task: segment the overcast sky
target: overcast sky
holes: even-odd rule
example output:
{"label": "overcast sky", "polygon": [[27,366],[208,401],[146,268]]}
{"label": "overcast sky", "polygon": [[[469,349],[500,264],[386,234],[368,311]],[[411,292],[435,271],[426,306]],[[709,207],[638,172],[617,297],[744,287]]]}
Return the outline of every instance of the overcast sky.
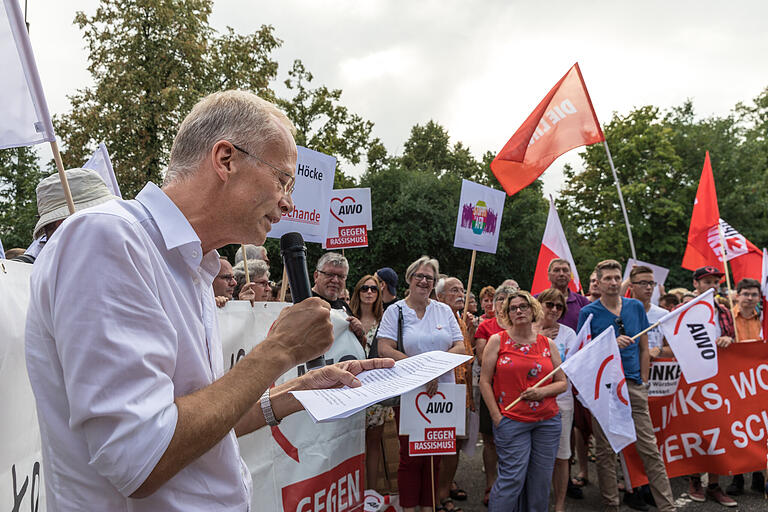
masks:
{"label": "overcast sky", "polygon": [[[632,107],[650,104],[668,108],[691,98],[699,116],[727,114],[737,101],[750,101],[768,85],[768,1],[558,1],[356,0],[298,1],[216,0],[211,22],[218,30],[230,25],[239,33],[253,32],[262,24],[272,24],[284,44],[276,53],[282,82],[294,58],[301,58],[318,83],[343,90],[342,101],[350,110],[375,123],[374,134],[382,139],[390,153],[400,153],[412,126],[433,119],[447,128],[453,140],[465,142],[478,157],[486,150],[498,151],[541,99],[574,62],[578,60],[599,119],[605,124],[614,112],[627,113]],[[51,112],[58,115],[70,109],[66,96],[91,83],[82,34],[72,22],[77,9],[93,14],[98,1],[28,0],[31,38]],[[579,163],[576,150],[556,161],[544,175],[545,191],[555,193],[561,186],[563,163]]]}

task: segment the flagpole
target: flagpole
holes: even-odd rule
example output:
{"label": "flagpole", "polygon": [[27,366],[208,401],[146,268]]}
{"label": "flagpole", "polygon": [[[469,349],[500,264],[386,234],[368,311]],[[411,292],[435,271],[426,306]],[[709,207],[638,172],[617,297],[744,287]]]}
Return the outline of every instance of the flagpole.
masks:
{"label": "flagpole", "polygon": [[75,208],[71,192],[66,175],[57,142],[55,140],[50,142],[50,144],[53,154],[54,159],[58,172],[64,193],[65,198],[70,215],[75,214]]}
{"label": "flagpole", "polygon": [[621,189],[615,168],[609,148],[607,144],[607,140],[603,140],[604,146],[612,173],[617,190],[619,199],[627,230],[630,246],[632,257],[633,259],[637,259],[632,233]]}
{"label": "flagpole", "polygon": [[[243,258],[243,262],[245,274],[245,285],[250,285],[250,280],[248,264],[246,249],[246,245],[242,242],[241,247]],[[250,301],[252,308],[254,305],[254,300]]]}
{"label": "flagpole", "polygon": [[471,292],[471,288],[473,279],[474,268],[476,259],[476,250],[472,250],[470,269],[467,286],[465,300],[465,304],[462,319],[466,317],[468,311],[469,305],[469,300]]}
{"label": "flagpole", "polygon": [[[560,364],[558,366],[536,383],[528,389],[535,389],[537,388],[550,378],[560,369]],[[511,403],[505,407],[505,410],[509,410],[522,400],[522,395],[521,395]]]}
{"label": "flagpole", "polygon": [[734,337],[736,342],[739,342],[738,332],[736,328],[734,311],[734,307],[732,299],[732,291],[729,272],[728,261],[726,255],[724,233],[723,235],[722,226],[718,218],[718,229],[720,240],[721,251],[725,272],[726,281],[728,293],[728,298],[731,314],[734,319]]}
{"label": "flagpole", "polygon": [[284,302],[288,284],[287,279],[287,269],[284,265],[280,291],[278,297],[279,302]]}

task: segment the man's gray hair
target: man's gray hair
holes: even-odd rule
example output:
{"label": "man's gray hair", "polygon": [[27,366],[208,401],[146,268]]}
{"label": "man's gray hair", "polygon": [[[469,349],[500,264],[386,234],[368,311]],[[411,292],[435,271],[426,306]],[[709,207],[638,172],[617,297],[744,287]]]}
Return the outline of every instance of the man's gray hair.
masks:
{"label": "man's gray hair", "polygon": [[[248,264],[249,277],[251,282],[264,276],[269,280],[269,267],[265,261],[256,259],[252,260],[249,259]],[[245,270],[244,263],[240,260],[233,268],[233,274],[238,284],[238,288],[241,288],[245,283]]]}
{"label": "man's gray hair", "polygon": [[428,256],[422,256],[422,257],[413,262],[406,270],[405,280],[409,285],[412,277],[420,267],[425,266],[430,266],[433,270],[433,274],[437,281],[439,274],[439,262],[435,259]]}
{"label": "man's gray hair", "polygon": [[343,267],[347,271],[349,270],[349,266],[348,262],[346,258],[340,254],[335,252],[327,252],[319,259],[316,266],[316,270],[321,271],[325,265],[329,264],[336,267]]}
{"label": "man's gray hair", "polygon": [[517,287],[506,285],[501,285],[496,291],[494,295],[494,302],[500,297],[505,297],[520,290],[519,287]]}
{"label": "man's gray hair", "polygon": [[168,167],[164,180],[165,184],[190,177],[197,169],[201,161],[211,150],[216,142],[225,140],[257,155],[264,153],[267,146],[276,140],[281,136],[280,124],[295,135],[295,128],[287,116],[273,104],[250,92],[237,90],[229,90],[211,94],[200,100],[182,122],[172,145]]}
{"label": "man's gray hair", "polygon": [[[252,260],[264,260],[267,253],[266,249],[262,246],[258,246],[250,244],[246,244],[245,247],[246,251],[246,255],[249,262]],[[243,261],[242,249],[242,245],[237,251],[235,255],[235,264],[239,263]]]}

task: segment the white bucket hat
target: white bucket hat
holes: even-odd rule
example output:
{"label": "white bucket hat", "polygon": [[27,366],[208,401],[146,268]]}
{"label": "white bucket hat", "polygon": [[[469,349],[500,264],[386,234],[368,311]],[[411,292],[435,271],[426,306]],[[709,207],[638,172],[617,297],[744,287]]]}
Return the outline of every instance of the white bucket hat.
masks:
{"label": "white bucket hat", "polygon": [[[43,234],[43,228],[48,224],[69,217],[69,212],[59,175],[57,173],[43,179],[36,188],[37,204],[38,213],[40,217],[33,231],[33,238],[37,238]],[[94,170],[79,168],[65,170],[76,212],[116,198],[109,190],[101,177]]]}

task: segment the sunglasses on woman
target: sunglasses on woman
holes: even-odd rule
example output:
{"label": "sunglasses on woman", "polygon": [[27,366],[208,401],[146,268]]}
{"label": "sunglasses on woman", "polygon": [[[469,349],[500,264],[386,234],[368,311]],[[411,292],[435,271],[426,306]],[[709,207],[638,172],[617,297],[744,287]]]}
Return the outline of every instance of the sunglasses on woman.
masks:
{"label": "sunglasses on woman", "polygon": [[545,301],[547,302],[544,302],[545,306],[549,308],[550,309],[555,309],[559,311],[563,311],[564,307],[561,303],[557,303],[549,301]]}
{"label": "sunglasses on woman", "polygon": [[360,293],[369,291],[374,292],[378,292],[379,290],[377,286],[373,285],[364,285],[360,287]]}

